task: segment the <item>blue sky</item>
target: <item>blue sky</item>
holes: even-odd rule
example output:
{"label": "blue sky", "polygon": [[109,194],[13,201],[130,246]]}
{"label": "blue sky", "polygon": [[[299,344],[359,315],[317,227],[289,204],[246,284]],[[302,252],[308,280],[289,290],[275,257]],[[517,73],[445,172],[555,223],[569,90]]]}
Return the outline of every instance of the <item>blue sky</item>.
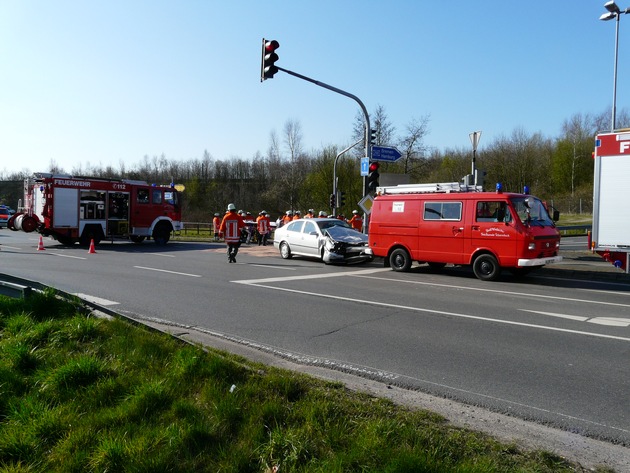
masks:
{"label": "blue sky", "polygon": [[[413,119],[430,116],[426,145],[440,149],[470,147],[469,132],[482,130],[479,152],[492,141],[517,129],[558,137],[563,121],[577,113],[603,113],[612,103],[615,23],[599,21],[605,0],[501,0],[402,1],[344,0],[291,1],[111,0],[105,2],[70,0],[0,0],[0,172],[47,170],[52,161],[69,172],[78,166],[133,166],[148,157],[164,155],[170,160],[201,159],[206,149],[214,159],[249,158],[268,149],[272,129],[280,135],[287,120],[299,120],[306,152],[334,144],[344,147],[350,144],[354,121],[359,108],[353,100],[279,71],[273,79],[260,83],[261,38],[276,39],[280,44],[278,65],[358,96],[371,114],[380,104],[399,133]],[[617,109],[630,107],[630,15],[624,15],[620,23]]]}

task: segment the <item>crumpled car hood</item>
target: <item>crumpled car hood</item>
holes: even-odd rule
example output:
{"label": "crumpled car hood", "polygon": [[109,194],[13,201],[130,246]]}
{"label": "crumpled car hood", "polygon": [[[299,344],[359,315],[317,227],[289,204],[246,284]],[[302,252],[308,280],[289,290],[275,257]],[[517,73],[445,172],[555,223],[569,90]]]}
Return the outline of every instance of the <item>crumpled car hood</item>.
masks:
{"label": "crumpled car hood", "polygon": [[332,239],[337,242],[347,243],[352,245],[356,245],[367,244],[368,236],[353,229],[340,226],[334,226],[324,230],[324,233],[328,235]]}

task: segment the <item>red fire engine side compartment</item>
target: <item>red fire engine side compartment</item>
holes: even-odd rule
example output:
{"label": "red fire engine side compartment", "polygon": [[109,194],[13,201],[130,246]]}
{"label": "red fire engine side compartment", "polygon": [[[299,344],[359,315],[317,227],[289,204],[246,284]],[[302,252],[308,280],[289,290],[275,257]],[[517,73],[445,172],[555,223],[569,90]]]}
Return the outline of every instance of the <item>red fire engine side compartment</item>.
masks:
{"label": "red fire engine side compartment", "polygon": [[411,192],[412,186],[404,186],[398,194],[394,185],[376,197],[371,210],[369,228],[369,244],[376,256],[384,257],[384,263],[399,271],[407,271],[413,262],[426,263],[437,269],[449,264],[456,265],[471,265],[476,276],[483,280],[493,280],[499,277],[502,268],[507,268],[518,274],[523,274],[534,268],[562,260],[558,255],[560,236],[544,205],[536,198],[528,195],[481,192]]}

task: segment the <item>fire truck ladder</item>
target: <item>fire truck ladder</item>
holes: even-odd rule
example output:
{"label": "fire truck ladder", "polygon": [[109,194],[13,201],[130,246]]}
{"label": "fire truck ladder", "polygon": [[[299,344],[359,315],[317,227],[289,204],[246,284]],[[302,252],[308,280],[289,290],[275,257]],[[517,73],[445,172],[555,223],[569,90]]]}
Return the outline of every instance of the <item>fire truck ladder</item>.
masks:
{"label": "fire truck ladder", "polygon": [[388,194],[392,195],[397,194],[437,193],[466,192],[482,192],[482,186],[466,185],[459,182],[451,182],[449,183],[410,184],[406,184],[393,186],[379,187],[377,189],[377,194]]}

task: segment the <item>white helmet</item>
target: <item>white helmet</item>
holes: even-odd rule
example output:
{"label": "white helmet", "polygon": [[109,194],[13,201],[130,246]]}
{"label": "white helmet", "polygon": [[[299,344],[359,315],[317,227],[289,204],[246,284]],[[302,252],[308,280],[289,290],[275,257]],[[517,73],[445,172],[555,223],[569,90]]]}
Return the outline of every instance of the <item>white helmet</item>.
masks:
{"label": "white helmet", "polygon": [[236,210],[236,208],[235,204],[231,203],[229,204],[228,205],[227,210],[230,211]]}

